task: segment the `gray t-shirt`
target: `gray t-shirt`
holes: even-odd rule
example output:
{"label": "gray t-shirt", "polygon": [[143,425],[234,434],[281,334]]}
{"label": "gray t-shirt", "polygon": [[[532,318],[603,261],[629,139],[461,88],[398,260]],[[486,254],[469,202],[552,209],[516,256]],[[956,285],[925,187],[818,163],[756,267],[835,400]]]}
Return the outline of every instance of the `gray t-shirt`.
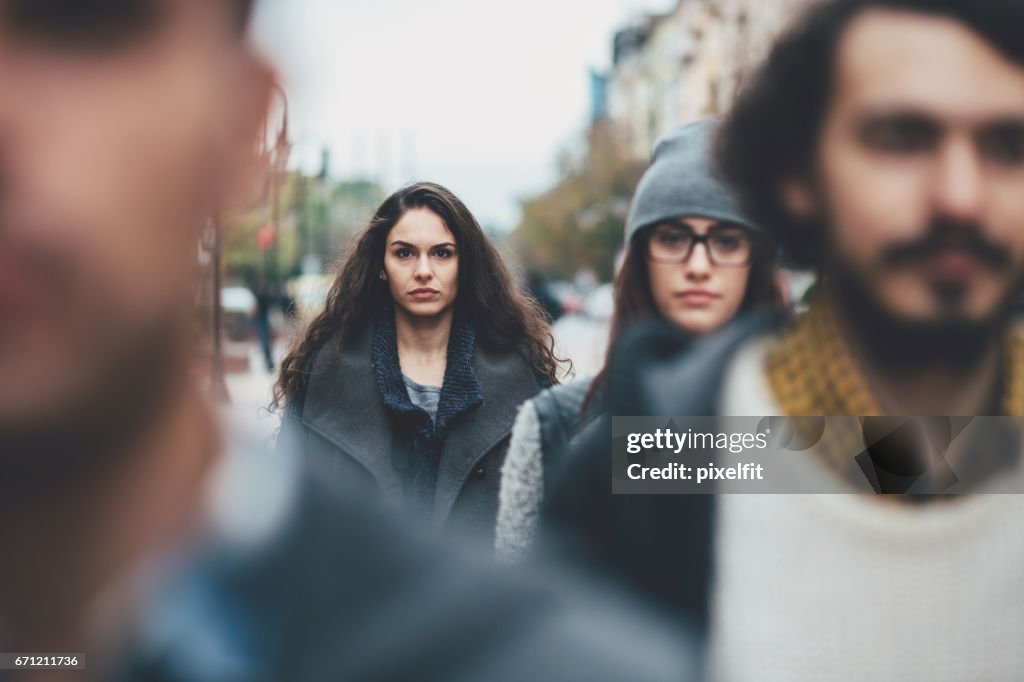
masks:
{"label": "gray t-shirt", "polygon": [[436,419],[441,389],[441,387],[431,386],[425,386],[414,381],[407,376],[403,374],[403,379],[411,402],[428,413],[432,421],[436,423]]}

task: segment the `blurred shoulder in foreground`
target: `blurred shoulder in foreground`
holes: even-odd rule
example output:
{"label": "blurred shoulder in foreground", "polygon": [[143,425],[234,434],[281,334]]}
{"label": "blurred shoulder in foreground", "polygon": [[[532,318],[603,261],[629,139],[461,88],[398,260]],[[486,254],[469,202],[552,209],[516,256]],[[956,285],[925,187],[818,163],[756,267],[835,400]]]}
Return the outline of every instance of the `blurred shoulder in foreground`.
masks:
{"label": "blurred shoulder in foreground", "polygon": [[697,680],[698,664],[688,634],[655,621],[632,604],[581,584],[579,577],[521,569],[516,574],[500,571],[481,556],[416,538],[361,495],[309,470],[300,458],[265,453],[261,447],[239,442],[219,473],[211,497],[209,530],[199,544],[163,566],[146,590],[144,614],[119,680],[401,680]]}

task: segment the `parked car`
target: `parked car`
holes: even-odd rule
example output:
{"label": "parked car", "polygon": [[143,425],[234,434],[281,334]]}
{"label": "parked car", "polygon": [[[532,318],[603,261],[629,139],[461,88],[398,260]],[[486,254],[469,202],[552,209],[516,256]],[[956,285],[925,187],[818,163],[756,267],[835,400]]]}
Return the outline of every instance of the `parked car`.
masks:
{"label": "parked car", "polygon": [[226,338],[233,341],[241,341],[249,338],[253,330],[253,318],[257,305],[256,295],[249,288],[242,286],[229,286],[221,289],[221,307],[223,314],[223,328]]}
{"label": "parked car", "polygon": [[334,279],[327,275],[300,275],[289,280],[286,286],[288,294],[294,303],[297,321],[302,325],[306,324],[325,308],[327,294]]}
{"label": "parked car", "polygon": [[571,283],[563,281],[554,281],[549,283],[549,290],[556,298],[562,310],[565,315],[570,315],[582,312],[585,304],[585,299],[576,289]]}
{"label": "parked car", "polygon": [[583,309],[584,314],[591,318],[602,321],[607,321],[611,319],[614,311],[614,287],[611,283],[601,285],[592,291],[587,297],[584,304]]}

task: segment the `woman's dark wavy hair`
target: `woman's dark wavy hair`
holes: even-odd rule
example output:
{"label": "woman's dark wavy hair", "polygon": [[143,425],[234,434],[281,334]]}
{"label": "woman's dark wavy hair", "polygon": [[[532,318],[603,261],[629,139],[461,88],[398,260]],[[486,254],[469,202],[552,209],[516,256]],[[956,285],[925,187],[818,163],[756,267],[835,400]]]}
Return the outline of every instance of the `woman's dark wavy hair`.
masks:
{"label": "woman's dark wavy hair", "polygon": [[457,312],[473,322],[479,343],[492,350],[521,352],[537,373],[553,386],[557,384],[561,361],[553,353],[553,339],[545,314],[533,299],[519,290],[497,249],[493,246],[468,208],[449,190],[435,183],[421,182],[399,189],[381,204],[368,224],[354,240],[343,258],[327,297],[325,309],[314,319],[283,361],[271,406],[272,411],[301,400],[313,358],[322,347],[334,339],[339,342],[338,351],[371,324],[380,310],[393,304],[388,283],[378,277],[384,266],[387,235],[405,213],[413,209],[428,209],[440,217],[453,235],[459,254],[458,293],[454,304]]}
{"label": "woman's dark wavy hair", "polygon": [[764,64],[740,93],[737,101],[719,131],[716,148],[719,164],[727,180],[739,191],[746,211],[756,223],[774,232],[787,256],[798,267],[813,269],[820,268],[824,234],[823,225],[793,216],[783,203],[781,185],[788,179],[813,179],[813,159],[832,93],[838,46],[846,29],[859,14],[873,8],[908,11],[951,18],[966,25],[1013,62],[1024,64],[1024,0],[827,0],[813,5],[775,45]]}
{"label": "woman's dark wavy hair", "polygon": [[[614,285],[614,311],[611,319],[608,344],[604,366],[592,383],[584,404],[584,410],[595,400],[599,400],[607,388],[608,374],[616,346],[627,328],[645,321],[663,319],[655,304],[650,281],[648,259],[648,244],[652,230],[649,226],[636,231],[627,246]],[[753,232],[753,252],[746,289],[739,313],[765,309],[783,309],[784,301],[776,277],[776,247],[772,239],[763,233]]]}

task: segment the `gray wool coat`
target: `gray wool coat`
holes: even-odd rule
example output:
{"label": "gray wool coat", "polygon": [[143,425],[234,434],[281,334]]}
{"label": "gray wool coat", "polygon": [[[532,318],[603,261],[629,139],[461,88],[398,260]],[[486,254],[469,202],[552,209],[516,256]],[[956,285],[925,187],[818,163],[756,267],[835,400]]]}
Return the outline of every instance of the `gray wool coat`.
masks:
{"label": "gray wool coat", "polygon": [[[364,488],[376,490],[393,506],[404,507],[402,462],[413,456],[409,436],[398,432],[380,392],[371,359],[372,327],[339,354],[336,341],[327,342],[315,358],[303,401],[286,409],[277,445],[303,453],[319,476],[336,477]],[[501,472],[518,406],[543,389],[534,370],[517,352],[492,352],[478,343],[473,354],[472,366],[484,398],[479,408],[458,417],[450,426],[442,446],[431,526],[434,530],[474,535],[485,542],[493,542]]]}

